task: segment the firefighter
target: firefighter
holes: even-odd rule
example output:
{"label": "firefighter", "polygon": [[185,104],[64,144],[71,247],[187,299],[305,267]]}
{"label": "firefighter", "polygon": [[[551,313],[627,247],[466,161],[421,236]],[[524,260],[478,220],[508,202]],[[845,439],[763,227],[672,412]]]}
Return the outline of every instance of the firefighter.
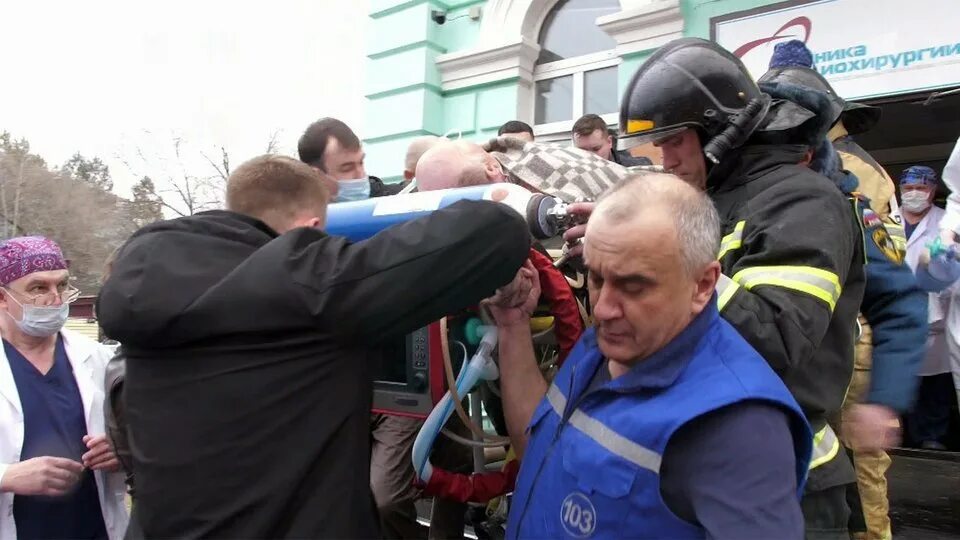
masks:
{"label": "firefighter", "polygon": [[[918,287],[909,266],[905,264],[906,239],[902,228],[890,218],[885,219],[872,207],[872,202],[858,191],[864,182],[844,168],[847,162],[833,147],[828,134],[811,157],[811,168],[834,181],[838,188],[849,196],[854,196],[865,233],[867,287],[861,310],[862,331],[857,342],[854,373],[841,416],[833,419],[835,427],[842,425],[841,439],[851,451],[857,476],[857,483],[850,486],[848,500],[854,508],[850,528],[855,537],[881,540],[892,537],[885,474],[892,461],[884,450],[896,442],[895,437],[889,440],[868,442],[857,436],[861,426],[873,424],[863,419],[873,415],[892,423],[910,408],[916,389],[916,375],[926,348],[927,310],[925,295]],[[776,97],[791,100],[810,110],[826,115],[831,121],[831,131],[841,122],[845,104],[817,71],[803,66],[781,66],[772,69],[759,79],[761,89]],[[875,184],[881,179],[870,175],[866,183]],[[867,192],[875,193],[883,190],[875,186]]]}
{"label": "firefighter", "polygon": [[[844,168],[856,176],[859,180],[858,192],[870,200],[871,210],[884,220],[891,216],[899,220],[894,183],[885,170],[854,140],[853,136],[869,131],[879,122],[882,112],[879,107],[843,100],[836,93],[825,79],[817,73],[822,82],[842,109],[840,118],[832,125],[827,137],[840,156]],[[769,65],[770,71],[764,77],[780,72],[781,68],[804,67],[813,70],[813,55],[802,41],[792,40],[776,45]]]}
{"label": "firefighter", "polygon": [[663,167],[709,193],[721,216],[723,235],[719,257],[723,272],[718,287],[720,313],[753,345],[780,376],[800,404],[816,435],[810,475],[802,503],[808,538],[846,538],[848,512],[844,487],[855,480],[853,469],[827,419],[839,411],[852,373],[857,313],[865,288],[862,232],[850,204],[830,180],[798,164],[809,150],[818,119],[814,113],[788,101],[775,101],[760,91],[741,62],[714,42],[687,37],[670,43],[653,53],[628,84],[620,116],[621,144],[630,147],[651,141],[663,150]]}

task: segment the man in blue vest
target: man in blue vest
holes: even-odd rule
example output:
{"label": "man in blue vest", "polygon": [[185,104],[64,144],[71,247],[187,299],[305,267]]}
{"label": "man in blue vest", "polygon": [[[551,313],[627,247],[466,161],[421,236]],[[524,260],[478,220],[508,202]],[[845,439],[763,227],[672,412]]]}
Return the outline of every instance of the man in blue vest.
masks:
{"label": "man in blue vest", "polygon": [[804,538],[804,522],[799,502],[812,452],[812,434],[797,403],[763,358],[719,315],[714,291],[719,277],[719,217],[708,197],[673,175],[647,174],[625,180],[602,197],[588,223],[584,254],[596,327],[586,332],[549,387],[540,374],[533,353],[528,320],[538,292],[535,286],[528,303],[516,309],[490,308],[499,329],[503,397],[508,428],[522,463],[507,529],[509,538]]}

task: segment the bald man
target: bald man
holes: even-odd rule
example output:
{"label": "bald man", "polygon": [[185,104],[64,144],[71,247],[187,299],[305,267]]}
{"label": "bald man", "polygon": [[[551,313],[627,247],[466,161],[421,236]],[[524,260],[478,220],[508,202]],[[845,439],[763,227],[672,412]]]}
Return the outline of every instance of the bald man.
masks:
{"label": "bald man", "polygon": [[417,164],[421,157],[429,150],[446,139],[432,135],[415,138],[410,144],[405,157],[403,174],[405,183],[408,183],[415,178]]}
{"label": "bald man", "polygon": [[469,141],[459,140],[439,143],[423,154],[416,166],[416,177],[420,191],[428,191],[509,181],[502,166],[494,157],[479,145]]}
{"label": "bald man", "polygon": [[425,153],[417,164],[417,182],[422,191],[500,182],[512,182],[527,188],[560,197],[565,200],[594,199],[622,179],[637,171],[578,148],[551,143],[527,142],[508,135],[491,139],[482,145],[467,141],[442,142]]}
{"label": "bald man", "polygon": [[[476,143],[461,140],[451,141],[440,139],[433,143],[417,162],[415,172],[418,190],[422,192],[508,181],[497,160]],[[466,504],[442,497],[434,497],[429,538],[457,538],[462,537]],[[471,454],[468,448],[443,438],[437,441],[430,459],[435,467],[463,474],[469,473],[472,469]],[[463,437],[471,434],[455,415],[446,426]],[[412,461],[407,457],[403,471],[404,476],[413,476]],[[409,454],[416,431],[412,429],[405,455]],[[392,418],[391,423],[396,425],[409,420]]]}
{"label": "bald man", "polygon": [[[377,506],[384,537],[392,539],[435,538],[462,538],[466,504],[438,497],[434,500],[428,536],[418,522],[414,502],[418,494],[413,486],[414,472],[410,455],[413,443],[422,424],[422,420],[374,413],[371,417],[371,486]],[[415,178],[420,192],[503,181],[507,180],[495,159],[477,144],[465,141],[449,141],[440,137],[426,136],[412,140],[406,158],[404,176],[407,182]],[[430,458],[436,467],[460,473],[469,473],[472,467],[470,448],[440,438]],[[455,416],[447,427],[462,436],[469,436],[469,431]]]}
{"label": "bald man", "polygon": [[[455,537],[462,534],[464,509],[458,506],[452,511],[461,515],[460,519],[434,519],[433,534],[418,522],[415,504],[418,494],[413,485],[415,476],[411,457],[412,445],[423,423],[420,419],[385,414],[373,413],[370,418],[371,446],[370,473],[370,485],[378,511],[383,538],[407,540],[428,537]],[[403,175],[406,184],[414,179],[418,161],[425,152],[447,140],[433,135],[415,138],[409,145],[405,158]],[[445,512],[441,509],[434,514],[439,516]]]}
{"label": "bald man", "polygon": [[532,347],[529,320],[536,304],[536,288],[523,306],[508,309],[490,308],[498,328],[502,392],[510,434],[521,463],[507,528],[507,538],[632,538],[645,531],[658,538],[804,538],[803,519],[799,502],[811,453],[812,434],[797,403],[764,359],[719,314],[715,289],[722,272],[716,257],[720,243],[720,219],[710,199],[673,175],[649,174],[630,178],[604,195],[587,225],[585,259],[596,327],[586,332],[550,384],[543,379]]}
{"label": "bald man", "polygon": [[[418,189],[422,192],[511,181],[500,162],[491,154],[475,143],[461,140],[440,143],[424,154],[417,166]],[[536,244],[531,249],[531,260],[536,268],[544,290],[544,301],[549,300],[551,311],[555,318],[555,332],[560,350],[560,359],[564,359],[583,330],[583,323],[576,300],[568,283],[561,272],[555,268],[545,249]],[[499,399],[496,404],[490,402],[488,410],[498,431],[505,433],[506,427],[499,419]],[[522,178],[518,183],[523,184]]]}

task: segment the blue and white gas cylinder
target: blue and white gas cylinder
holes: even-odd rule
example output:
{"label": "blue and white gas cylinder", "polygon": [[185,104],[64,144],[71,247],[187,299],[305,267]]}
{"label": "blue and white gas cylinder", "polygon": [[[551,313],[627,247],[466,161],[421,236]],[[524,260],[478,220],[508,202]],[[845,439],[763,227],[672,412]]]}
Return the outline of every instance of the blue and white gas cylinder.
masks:
{"label": "blue and white gas cylinder", "polygon": [[499,202],[512,208],[525,218],[534,237],[544,239],[556,236],[559,230],[555,215],[563,205],[559,200],[544,194],[531,192],[515,184],[496,183],[486,185],[397,195],[350,202],[332,204],[328,206],[325,230],[328,234],[342,236],[354,241],[364,240],[391,226],[423,216],[461,200],[483,200]]}

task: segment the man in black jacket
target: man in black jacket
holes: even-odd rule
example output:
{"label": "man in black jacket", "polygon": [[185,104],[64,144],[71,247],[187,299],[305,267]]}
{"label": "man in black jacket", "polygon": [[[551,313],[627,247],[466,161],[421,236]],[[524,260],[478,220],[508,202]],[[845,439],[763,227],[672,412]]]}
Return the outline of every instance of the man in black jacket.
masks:
{"label": "man in black jacket", "polygon": [[402,183],[386,184],[378,177],[367,175],[364,163],[365,156],[359,139],[349,126],[337,119],[326,117],[313,123],[305,130],[298,143],[298,153],[301,161],[316,168],[336,182],[329,182],[333,202],[345,202],[397,194],[404,188]]}
{"label": "man in black jacket", "polygon": [[407,333],[451,312],[474,304],[513,279],[528,253],[529,239],[521,216],[495,203],[464,201],[385,231],[360,244],[322,232],[328,194],[316,170],[290,158],[264,155],[239,167],[228,181],[227,211],[215,211],[150,225],[137,232],[120,252],[99,299],[98,315],[106,333],[121,342],[128,357],[125,393],[138,495],[138,521],[147,537],[215,538],[377,538],[377,520],[369,486],[369,426],[374,348],[380,341]]}
{"label": "man in black jacket", "polygon": [[653,165],[649,158],[632,156],[628,151],[618,151],[615,133],[609,130],[606,123],[598,114],[586,114],[576,121],[572,129],[572,138],[574,146],[583,150],[593,153],[602,158],[626,167],[643,166]]}

